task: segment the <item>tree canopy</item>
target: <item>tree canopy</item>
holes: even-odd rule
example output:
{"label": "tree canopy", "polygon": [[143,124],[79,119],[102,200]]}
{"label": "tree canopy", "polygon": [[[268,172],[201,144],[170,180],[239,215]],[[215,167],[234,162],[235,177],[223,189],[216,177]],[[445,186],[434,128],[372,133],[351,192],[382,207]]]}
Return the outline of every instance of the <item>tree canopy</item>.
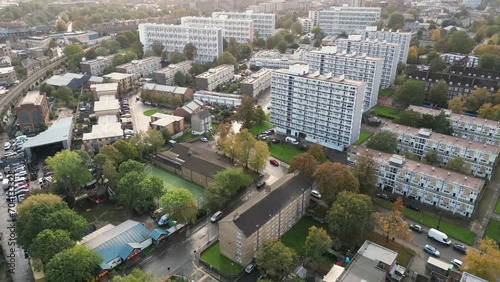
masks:
{"label": "tree canopy", "polygon": [[168,214],[170,218],[178,222],[183,223],[194,223],[196,220],[197,208],[195,203],[192,198],[192,193],[186,189],[183,188],[179,189],[168,189],[161,199],[162,206],[166,214]]}
{"label": "tree canopy", "polygon": [[65,250],[55,255],[45,267],[45,276],[48,281],[58,282],[77,281],[90,281],[97,274],[102,258],[95,252],[82,245],[77,245],[69,249]]}
{"label": "tree canopy", "polygon": [[394,204],[393,210],[380,213],[376,213],[375,217],[377,221],[377,227],[385,236],[388,240],[395,237],[407,241],[411,240],[411,231],[408,224],[404,219],[404,215],[403,212],[404,208],[402,199],[399,196]]}
{"label": "tree canopy", "polygon": [[[342,191],[359,192],[359,184],[358,180],[354,177],[349,169],[345,165],[338,163],[325,162],[317,167],[313,175],[318,184],[318,189],[322,195],[322,199],[327,205],[331,205]],[[335,181],[331,180],[335,179]]]}
{"label": "tree canopy", "polygon": [[445,107],[447,106],[448,98],[448,85],[444,80],[440,80],[429,92],[427,96],[427,100],[431,103],[439,106],[440,107]]}
{"label": "tree canopy", "polygon": [[411,105],[415,105],[419,106],[423,104],[425,97],[425,86],[423,82],[414,80],[407,80],[402,85],[398,87],[393,96],[393,105],[399,109],[405,109]]}
{"label": "tree canopy", "polygon": [[314,156],[307,152],[303,153],[295,156],[291,159],[289,169],[288,167],[288,172],[291,173],[296,172],[294,171],[299,171],[302,175],[311,180],[313,179],[313,175],[318,165],[318,161],[314,158]]}
{"label": "tree canopy", "polygon": [[274,281],[279,281],[285,276],[292,271],[296,257],[296,253],[290,248],[285,246],[281,241],[275,240],[269,240],[264,243],[262,247],[255,256],[255,260],[257,265],[259,269],[265,276],[270,278]]}
{"label": "tree canopy", "polygon": [[360,185],[359,189],[360,193],[371,195],[376,191],[376,182],[377,178],[376,173],[376,164],[374,160],[372,155],[368,154],[369,155],[360,155],[356,156],[356,160],[355,164],[351,167],[351,171],[354,176],[358,181]]}
{"label": "tree canopy", "polygon": [[30,255],[34,258],[40,259],[45,266],[53,256],[58,253],[62,251],[73,247],[77,243],[71,239],[69,232],[62,230],[53,230],[47,229],[40,232],[35,238],[29,250]]}
{"label": "tree canopy", "polygon": [[497,243],[492,239],[488,237],[479,240],[479,249],[471,248],[467,249],[467,253],[463,259],[463,265],[467,272],[487,280],[488,281],[493,281],[497,280],[500,275],[500,249]]}
{"label": "tree canopy", "polygon": [[229,168],[219,172],[214,176],[214,180],[210,182],[206,190],[205,195],[205,199],[207,208],[211,210],[216,210],[223,206],[228,200],[238,192],[240,188],[249,185],[252,181],[251,177],[245,173],[242,169],[233,168]]}
{"label": "tree canopy", "polygon": [[381,131],[373,136],[369,139],[366,145],[369,148],[380,151],[392,154],[397,152],[397,138],[396,134],[388,131]]}
{"label": "tree canopy", "polygon": [[332,240],[325,230],[323,228],[319,228],[315,226],[311,226],[309,229],[304,246],[304,250],[306,255],[315,259],[320,258],[332,245]]}

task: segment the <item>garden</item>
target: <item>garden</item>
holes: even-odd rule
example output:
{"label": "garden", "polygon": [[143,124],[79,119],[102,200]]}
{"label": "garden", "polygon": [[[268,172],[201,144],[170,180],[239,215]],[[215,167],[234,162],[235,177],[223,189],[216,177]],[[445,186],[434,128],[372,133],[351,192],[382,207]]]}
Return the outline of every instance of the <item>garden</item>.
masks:
{"label": "garden", "polygon": [[399,113],[397,109],[392,107],[386,106],[376,106],[372,111],[372,112],[374,115],[390,119],[398,119],[399,117]]}
{"label": "garden", "polygon": [[217,242],[212,245],[202,252],[200,256],[200,260],[210,265],[221,272],[230,275],[237,275],[241,273],[243,269],[240,265],[232,261],[228,258],[224,256],[220,253],[220,244],[221,243]]}

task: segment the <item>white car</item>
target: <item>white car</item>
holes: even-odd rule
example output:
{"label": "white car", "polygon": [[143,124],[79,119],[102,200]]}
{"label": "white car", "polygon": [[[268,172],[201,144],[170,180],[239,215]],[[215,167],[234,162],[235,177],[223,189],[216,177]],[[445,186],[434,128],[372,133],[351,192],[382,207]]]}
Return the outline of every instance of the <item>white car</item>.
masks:
{"label": "white car", "polygon": [[463,262],[462,261],[457,259],[453,259],[451,262],[453,265],[459,267],[459,268],[462,267]]}
{"label": "white car", "polygon": [[312,190],[311,193],[312,196],[316,198],[321,199],[321,193],[320,195],[319,191],[315,190]]}
{"label": "white car", "polygon": [[124,134],[127,135],[133,135],[134,133],[134,131],[130,129],[124,129]]}
{"label": "white car", "polygon": [[11,143],[9,142],[5,142],[4,146],[4,150],[9,150],[11,147]]}
{"label": "white car", "polygon": [[205,137],[203,137],[199,139],[203,142],[208,142],[209,140]]}

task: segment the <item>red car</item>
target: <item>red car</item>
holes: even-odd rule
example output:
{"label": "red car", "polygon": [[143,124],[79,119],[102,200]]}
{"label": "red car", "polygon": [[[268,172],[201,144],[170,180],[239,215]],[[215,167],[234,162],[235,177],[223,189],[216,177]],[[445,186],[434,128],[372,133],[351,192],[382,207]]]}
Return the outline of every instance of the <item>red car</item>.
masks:
{"label": "red car", "polygon": [[275,166],[279,166],[279,162],[277,160],[273,159],[271,159],[270,162],[271,165]]}

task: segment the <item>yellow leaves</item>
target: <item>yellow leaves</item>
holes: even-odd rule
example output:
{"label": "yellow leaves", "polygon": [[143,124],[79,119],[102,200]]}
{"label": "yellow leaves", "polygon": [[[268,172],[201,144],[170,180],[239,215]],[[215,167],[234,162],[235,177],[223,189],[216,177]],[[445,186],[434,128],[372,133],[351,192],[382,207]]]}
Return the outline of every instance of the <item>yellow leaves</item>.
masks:
{"label": "yellow leaves", "polygon": [[465,101],[463,96],[455,96],[455,97],[448,101],[448,109],[449,109],[454,113],[461,114],[464,112],[465,108]]}
{"label": "yellow leaves", "polygon": [[466,255],[463,259],[463,268],[469,273],[473,274],[489,281],[496,281],[500,275],[500,250],[498,246],[495,241],[487,237],[488,238],[481,239],[479,243],[479,250],[469,248]]}
{"label": "yellow leaves", "polygon": [[408,241],[412,239],[411,231],[408,224],[404,219],[403,213],[395,208],[393,211],[389,211],[382,213],[375,213],[376,223],[377,228],[388,238],[396,237],[400,239]]}
{"label": "yellow leaves", "polygon": [[485,45],[478,46],[474,51],[474,53],[478,56],[479,56],[485,53],[490,53],[500,56],[500,46],[498,45],[491,45],[483,44]]}
{"label": "yellow leaves", "polygon": [[430,33],[430,39],[433,41],[439,41],[441,38],[441,30],[438,28],[431,30]]}
{"label": "yellow leaves", "polygon": [[408,55],[407,63],[411,63],[414,64],[418,63],[418,48],[416,46],[412,46],[409,48]]}

